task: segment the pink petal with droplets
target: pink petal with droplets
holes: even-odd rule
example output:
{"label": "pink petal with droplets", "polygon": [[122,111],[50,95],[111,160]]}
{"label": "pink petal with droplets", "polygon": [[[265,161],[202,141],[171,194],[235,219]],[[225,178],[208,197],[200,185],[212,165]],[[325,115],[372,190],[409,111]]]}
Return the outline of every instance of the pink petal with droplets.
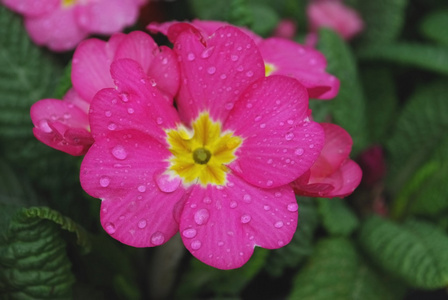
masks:
{"label": "pink petal with droplets", "polygon": [[168,191],[164,191],[158,186],[164,178],[160,178],[162,171],[166,169],[168,163],[165,161],[171,154],[166,148],[149,136],[133,130],[123,130],[118,132],[110,132],[103,138],[97,138],[82,162],[80,176],[82,188],[91,196],[102,199],[101,212],[101,222],[105,231],[121,242],[136,247],[148,247],[160,245],[169,240],[178,230],[178,225],[174,218],[174,207],[182,198],[185,192],[179,180],[174,183],[178,184]]}
{"label": "pink petal with droplets", "polygon": [[60,0],[42,0],[38,1],[34,0],[2,0],[2,4],[15,11],[26,16],[36,16],[44,14],[52,11],[59,8]]}
{"label": "pink petal with droplets", "polygon": [[239,101],[235,105],[224,125],[224,129],[233,130],[234,134],[243,138],[243,142],[236,152],[237,160],[228,166],[237,174],[254,185],[266,188],[271,188],[287,184],[294,180],[308,170],[316,160],[323,146],[324,140],[324,135],[321,125],[308,119],[308,99],[306,89],[295,80],[284,76],[270,76],[256,82],[244,92]]}
{"label": "pink petal with droplets", "polygon": [[271,75],[284,75],[294,77],[307,88],[310,98],[324,99],[330,99],[336,96],[338,92],[340,84],[339,80],[335,77],[325,72],[327,64],[325,57],[321,53],[314,49],[303,46],[290,40],[279,38],[270,38],[264,40],[259,43],[259,48],[265,62],[274,65],[274,70]]}
{"label": "pink petal with droplets", "polygon": [[206,42],[204,46],[196,35],[190,32],[184,32],[178,37],[175,48],[180,60],[180,67],[182,79],[177,102],[181,117],[188,125],[201,111],[208,110],[212,118],[216,120],[225,120],[230,110],[222,108],[232,106],[246,88],[257,79],[264,77],[264,65],[258,49],[252,40],[237,28],[228,26],[220,28]]}
{"label": "pink petal with droplets", "polygon": [[126,27],[134,24],[137,19],[139,10],[139,5],[133,0],[109,0],[107,1],[92,1],[84,5],[77,5],[74,9],[77,22],[77,25],[89,32],[101,34],[110,34],[121,31]]}
{"label": "pink petal with droplets", "polygon": [[173,105],[169,104],[162,94],[154,87],[150,83],[149,79],[136,61],[129,59],[121,59],[114,62],[111,66],[111,73],[117,87],[116,89],[102,89],[94,98],[91,105],[90,118],[92,133],[94,137],[106,135],[112,131],[118,131],[130,129],[138,130],[155,138],[162,143],[165,143],[166,135],[163,128],[173,128],[180,122],[176,111]]}
{"label": "pink petal with droplets", "polygon": [[204,188],[198,185],[193,187],[182,213],[179,227],[181,236],[186,247],[194,256],[203,262],[217,268],[224,269],[232,269],[240,267],[247,262],[253,252],[255,246],[273,249],[281,247],[289,243],[296,229],[297,224],[298,208],[292,189],[287,186],[267,190],[257,188],[234,176],[228,174],[228,183],[226,187],[208,186]]}
{"label": "pink petal with droplets", "polygon": [[57,9],[48,13],[34,17],[29,17],[25,19],[25,26],[31,38],[36,44],[48,46],[51,50],[58,51],[66,51],[72,49],[81,41],[88,36],[88,32],[82,29],[77,26],[73,11],[72,9]]}

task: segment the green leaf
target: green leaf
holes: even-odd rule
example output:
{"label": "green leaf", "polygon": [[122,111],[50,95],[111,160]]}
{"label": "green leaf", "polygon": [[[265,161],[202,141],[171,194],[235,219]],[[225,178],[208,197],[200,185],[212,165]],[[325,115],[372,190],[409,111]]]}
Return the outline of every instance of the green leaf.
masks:
{"label": "green leaf", "polygon": [[201,0],[200,0],[190,0],[189,2],[191,10],[196,17],[200,19],[207,20],[220,20],[224,21],[229,19],[230,10],[230,6],[228,1]]}
{"label": "green leaf", "polygon": [[322,223],[326,230],[330,235],[348,236],[359,226],[359,222],[355,214],[350,209],[343,200],[338,198],[332,199],[318,198],[319,208],[319,212],[322,218]]}
{"label": "green leaf", "polygon": [[319,41],[318,48],[326,57],[328,64],[327,71],[331,74],[335,75],[341,82],[339,93],[336,98],[321,104],[321,106],[329,106],[329,111],[335,123],[341,126],[349,132],[353,139],[353,153],[356,154],[367,145],[367,137],[365,101],[359,78],[355,59],[347,44],[342,40],[338,34],[328,29],[322,29],[319,33]]}
{"label": "green leaf", "polygon": [[265,5],[254,3],[249,5],[251,11],[253,15],[253,21],[251,24],[250,29],[256,33],[262,36],[267,36],[273,31],[280,19],[280,18],[273,9]]}
{"label": "green leaf", "polygon": [[255,275],[260,271],[264,264],[269,251],[262,248],[255,248],[254,254],[251,258],[245,265],[238,269],[230,270],[220,270],[204,264],[196,259],[192,259],[190,265],[189,269],[182,278],[178,289],[176,293],[179,299],[195,299],[200,298],[211,294],[218,296],[237,296]]}
{"label": "green leaf", "polygon": [[364,29],[360,37],[363,45],[380,44],[386,43],[392,41],[398,37],[403,27],[405,19],[405,11],[408,1],[409,0],[382,0],[372,1],[358,0],[356,6],[357,9],[360,13],[365,24]]}
{"label": "green leaf", "polygon": [[[7,232],[3,233],[6,237],[0,245],[0,288],[7,299],[66,299],[70,298],[74,277],[71,271],[71,265],[66,252],[66,244],[62,238],[58,224],[43,219],[35,214],[35,210],[21,209],[11,222]],[[55,215],[50,213],[44,216]]]}
{"label": "green leaf", "polygon": [[448,86],[445,81],[438,81],[419,88],[409,100],[399,116],[396,123],[396,127],[386,145],[388,153],[389,175],[388,186],[394,196],[410,178],[425,162],[430,160],[436,150],[447,139],[446,132],[448,132],[448,103],[445,98],[448,93]]}
{"label": "green leaf", "polygon": [[395,42],[397,43],[385,44],[378,44],[363,48],[359,50],[358,55],[360,59],[372,61],[383,61],[390,62],[406,66],[411,66],[439,73],[444,75],[448,75],[448,51],[447,47],[436,45],[406,42]]}
{"label": "green leaf", "polygon": [[426,15],[422,22],[420,26],[420,32],[428,38],[434,41],[443,45],[448,46],[448,9],[441,9],[443,10],[438,10]]}
{"label": "green leaf", "polygon": [[319,223],[319,219],[315,201],[313,198],[297,197],[297,199],[299,206],[299,217],[297,229],[290,243],[287,245],[279,249],[272,250],[265,265],[266,270],[273,276],[280,276],[286,268],[292,268],[296,267],[312,254],[313,250],[313,239],[314,233]]}
{"label": "green leaf", "polygon": [[401,225],[379,217],[375,216],[370,218],[363,224],[359,233],[359,241],[365,251],[373,261],[377,263],[380,267],[409,284],[410,286],[421,289],[434,289],[446,287],[448,283],[448,236],[431,224],[420,221],[411,220]]}
{"label": "green leaf", "polygon": [[396,285],[393,287],[391,282],[386,281],[363,261],[353,244],[349,240],[342,238],[331,238],[321,240],[316,247],[316,250],[309,262],[305,267],[295,278],[293,282],[293,287],[289,299],[311,300],[376,300],[399,299],[402,294],[402,287]]}

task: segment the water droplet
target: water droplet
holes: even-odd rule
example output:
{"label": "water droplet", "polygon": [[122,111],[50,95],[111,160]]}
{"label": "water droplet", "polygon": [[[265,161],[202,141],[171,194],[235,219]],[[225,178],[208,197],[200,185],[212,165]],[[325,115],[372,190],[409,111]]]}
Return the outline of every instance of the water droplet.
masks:
{"label": "water droplet", "polygon": [[141,229],[145,228],[147,225],[147,221],[145,219],[141,219],[138,223],[138,227]]}
{"label": "water droplet", "polygon": [[223,241],[220,241],[216,244],[219,244],[217,245],[221,247],[225,244],[224,243]]}
{"label": "water droplet", "polygon": [[168,193],[175,192],[173,191],[177,190],[180,185],[181,181],[181,179],[177,176],[172,178],[167,174],[162,173],[160,174],[155,176],[157,185],[161,191]]}
{"label": "water droplet", "polygon": [[266,125],[267,124],[263,123],[258,126],[262,129],[266,127]]}
{"label": "water droplet", "polygon": [[139,192],[143,192],[142,193],[146,191],[146,187],[143,185],[141,185],[137,188]]}
{"label": "water droplet", "polygon": [[111,117],[112,113],[111,111],[106,111],[105,114],[106,117]]}
{"label": "water droplet", "polygon": [[272,208],[268,205],[264,205],[263,207],[265,211],[268,211]]}
{"label": "water droplet", "polygon": [[280,247],[284,246],[284,243],[281,239],[280,241],[279,239],[278,244]]}
{"label": "water droplet", "polygon": [[152,235],[150,239],[152,244],[156,245],[160,245],[164,243],[165,239],[165,238],[164,234],[158,231],[153,234]]}
{"label": "water droplet", "polygon": [[268,159],[267,163],[270,164],[272,164],[273,160],[272,159]]}
{"label": "water droplet", "polygon": [[107,222],[104,227],[105,231],[109,234],[111,234],[115,233],[116,229],[114,224],[110,222]]}
{"label": "water droplet", "polygon": [[203,203],[208,204],[210,204],[212,202],[211,198],[210,198],[206,196],[206,197],[203,198]]}
{"label": "water droplet", "polygon": [[127,155],[127,153],[125,149],[121,145],[117,145],[112,149],[112,153],[114,157],[120,160],[122,160],[126,159]]}
{"label": "water droplet", "polygon": [[246,72],[246,76],[248,77],[252,77],[254,75],[253,71],[250,71],[250,70]]}
{"label": "water droplet", "polygon": [[261,120],[262,117],[259,115],[257,115],[254,120],[255,121],[257,122]]}
{"label": "water droplet", "polygon": [[230,204],[230,208],[236,208],[238,205],[239,204],[235,201],[231,201]]}
{"label": "water droplet", "polygon": [[310,148],[312,148],[310,149],[314,148],[314,144],[310,144],[309,147]]}
{"label": "water droplet", "polygon": [[253,107],[253,104],[251,103],[247,103],[246,108],[247,108],[249,109]]}
{"label": "water droplet", "polygon": [[229,102],[225,104],[225,109],[227,110],[229,110],[233,109],[234,105],[232,102]]}
{"label": "water droplet", "polygon": [[189,229],[185,229],[182,233],[184,237],[189,238],[193,238],[197,235],[197,231],[196,230],[192,228],[187,228]]}
{"label": "water droplet", "polygon": [[196,240],[191,243],[191,247],[193,250],[197,250],[200,249],[202,245],[200,241],[198,240]]}
{"label": "water droplet", "polygon": [[163,119],[161,117],[157,117],[156,119],[156,123],[159,125],[163,124]]}
{"label": "water droplet", "polygon": [[134,113],[134,109],[132,108],[128,108],[127,110],[129,114],[133,114]]}
{"label": "water droplet", "polygon": [[225,78],[226,80],[227,76],[226,74],[222,74],[221,73],[220,78],[224,80]]}
{"label": "water droplet", "polygon": [[288,211],[293,212],[297,211],[298,209],[298,204],[296,203],[290,203],[289,205],[288,203],[287,209]]}
{"label": "water droplet", "polygon": [[282,196],[282,193],[280,192],[275,192],[274,196],[275,194],[275,198],[276,196],[278,198]]}
{"label": "water droplet", "polygon": [[125,103],[129,101],[129,95],[126,93],[121,93],[119,96],[124,103],[125,101]]}
{"label": "water droplet", "polygon": [[189,61],[193,61],[195,58],[195,54],[193,53],[189,53],[187,56],[187,60]]}
{"label": "water droplet", "polygon": [[241,216],[241,222],[244,224],[246,224],[250,222],[251,220],[251,219],[250,215],[244,214],[246,215]]}
{"label": "water droplet", "polygon": [[294,134],[292,132],[288,132],[287,134],[286,132],[285,139],[289,141],[290,141],[294,138]]}
{"label": "water droplet", "polygon": [[277,221],[274,225],[275,228],[282,228],[284,225],[282,221]]}
{"label": "water droplet", "polygon": [[115,123],[110,123],[107,128],[112,131],[116,130],[117,126]]}
{"label": "water droplet", "polygon": [[294,153],[299,156],[303,155],[304,151],[302,148],[297,148]]}
{"label": "water droplet", "polygon": [[212,66],[207,69],[208,74],[212,75],[213,74],[216,72],[216,67]]}
{"label": "water droplet", "polygon": [[249,194],[245,194],[243,197],[243,201],[247,203],[250,203],[252,199],[250,195]]}
{"label": "water droplet", "polygon": [[239,58],[239,56],[237,55],[231,55],[231,60],[233,61],[237,61]]}
{"label": "water droplet", "polygon": [[106,176],[102,176],[104,177],[101,177],[99,182],[101,187],[108,187],[110,183],[110,178]]}
{"label": "water droplet", "polygon": [[210,57],[213,52],[215,47],[213,46],[208,48],[207,48],[202,52],[201,56],[202,58],[206,58]]}
{"label": "water droplet", "polygon": [[209,218],[209,211],[206,209],[199,209],[194,215],[194,219],[196,224],[201,225],[203,225],[207,223]]}
{"label": "water droplet", "polygon": [[268,180],[266,183],[267,186],[272,186],[273,185],[273,181],[272,180]]}
{"label": "water droplet", "polygon": [[64,113],[63,117],[64,119],[68,119],[71,118],[71,114],[67,112],[65,113]]}
{"label": "water droplet", "polygon": [[51,133],[53,131],[49,125],[47,120],[45,119],[43,119],[38,122],[38,126],[40,130],[46,133]]}
{"label": "water droplet", "polygon": [[168,59],[166,57],[162,59],[162,64],[164,64],[164,65],[168,63]]}

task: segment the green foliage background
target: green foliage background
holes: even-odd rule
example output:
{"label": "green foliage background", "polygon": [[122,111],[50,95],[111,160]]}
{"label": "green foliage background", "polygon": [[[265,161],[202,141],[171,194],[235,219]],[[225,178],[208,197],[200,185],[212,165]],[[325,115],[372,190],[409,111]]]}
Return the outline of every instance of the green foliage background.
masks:
{"label": "green foliage background", "polygon": [[[299,227],[291,243],[284,248],[273,250],[257,249],[251,260],[239,270],[221,271],[204,265],[186,252],[177,238],[158,249],[136,249],[122,245],[107,236],[100,227],[98,219],[99,201],[88,197],[80,188],[78,176],[81,158],[72,157],[44,146],[34,138],[29,113],[30,106],[39,99],[61,97],[70,85],[70,61],[72,53],[56,54],[33,44],[28,37],[21,17],[0,6],[0,299],[271,299],[418,299],[437,299],[445,296],[448,283],[448,92],[448,3],[443,0],[384,0],[378,1],[346,0],[346,4],[359,11],[365,23],[364,33],[348,43],[330,29],[321,29],[317,48],[327,57],[328,71],[342,80],[339,95],[331,101],[310,101],[316,121],[329,120],[344,127],[353,137],[353,160],[372,145],[380,145],[384,151],[388,174],[374,186],[361,186],[347,199],[320,199],[299,197]],[[149,7],[162,21],[173,19],[217,19],[248,27],[263,36],[269,36],[281,19],[289,18],[299,26],[295,41],[302,41],[307,31],[306,0],[228,0],[186,0],[182,1],[154,1]],[[133,29],[140,29],[152,20],[143,18]],[[381,216],[375,205],[379,200],[386,207]]]}

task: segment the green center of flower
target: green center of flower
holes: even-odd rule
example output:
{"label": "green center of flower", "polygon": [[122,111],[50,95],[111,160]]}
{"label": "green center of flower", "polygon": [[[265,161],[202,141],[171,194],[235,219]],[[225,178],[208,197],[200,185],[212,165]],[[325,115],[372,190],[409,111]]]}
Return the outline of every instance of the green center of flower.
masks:
{"label": "green center of flower", "polygon": [[210,160],[211,156],[211,155],[210,151],[204,148],[197,148],[193,153],[193,158],[196,163],[201,164],[205,164]]}

